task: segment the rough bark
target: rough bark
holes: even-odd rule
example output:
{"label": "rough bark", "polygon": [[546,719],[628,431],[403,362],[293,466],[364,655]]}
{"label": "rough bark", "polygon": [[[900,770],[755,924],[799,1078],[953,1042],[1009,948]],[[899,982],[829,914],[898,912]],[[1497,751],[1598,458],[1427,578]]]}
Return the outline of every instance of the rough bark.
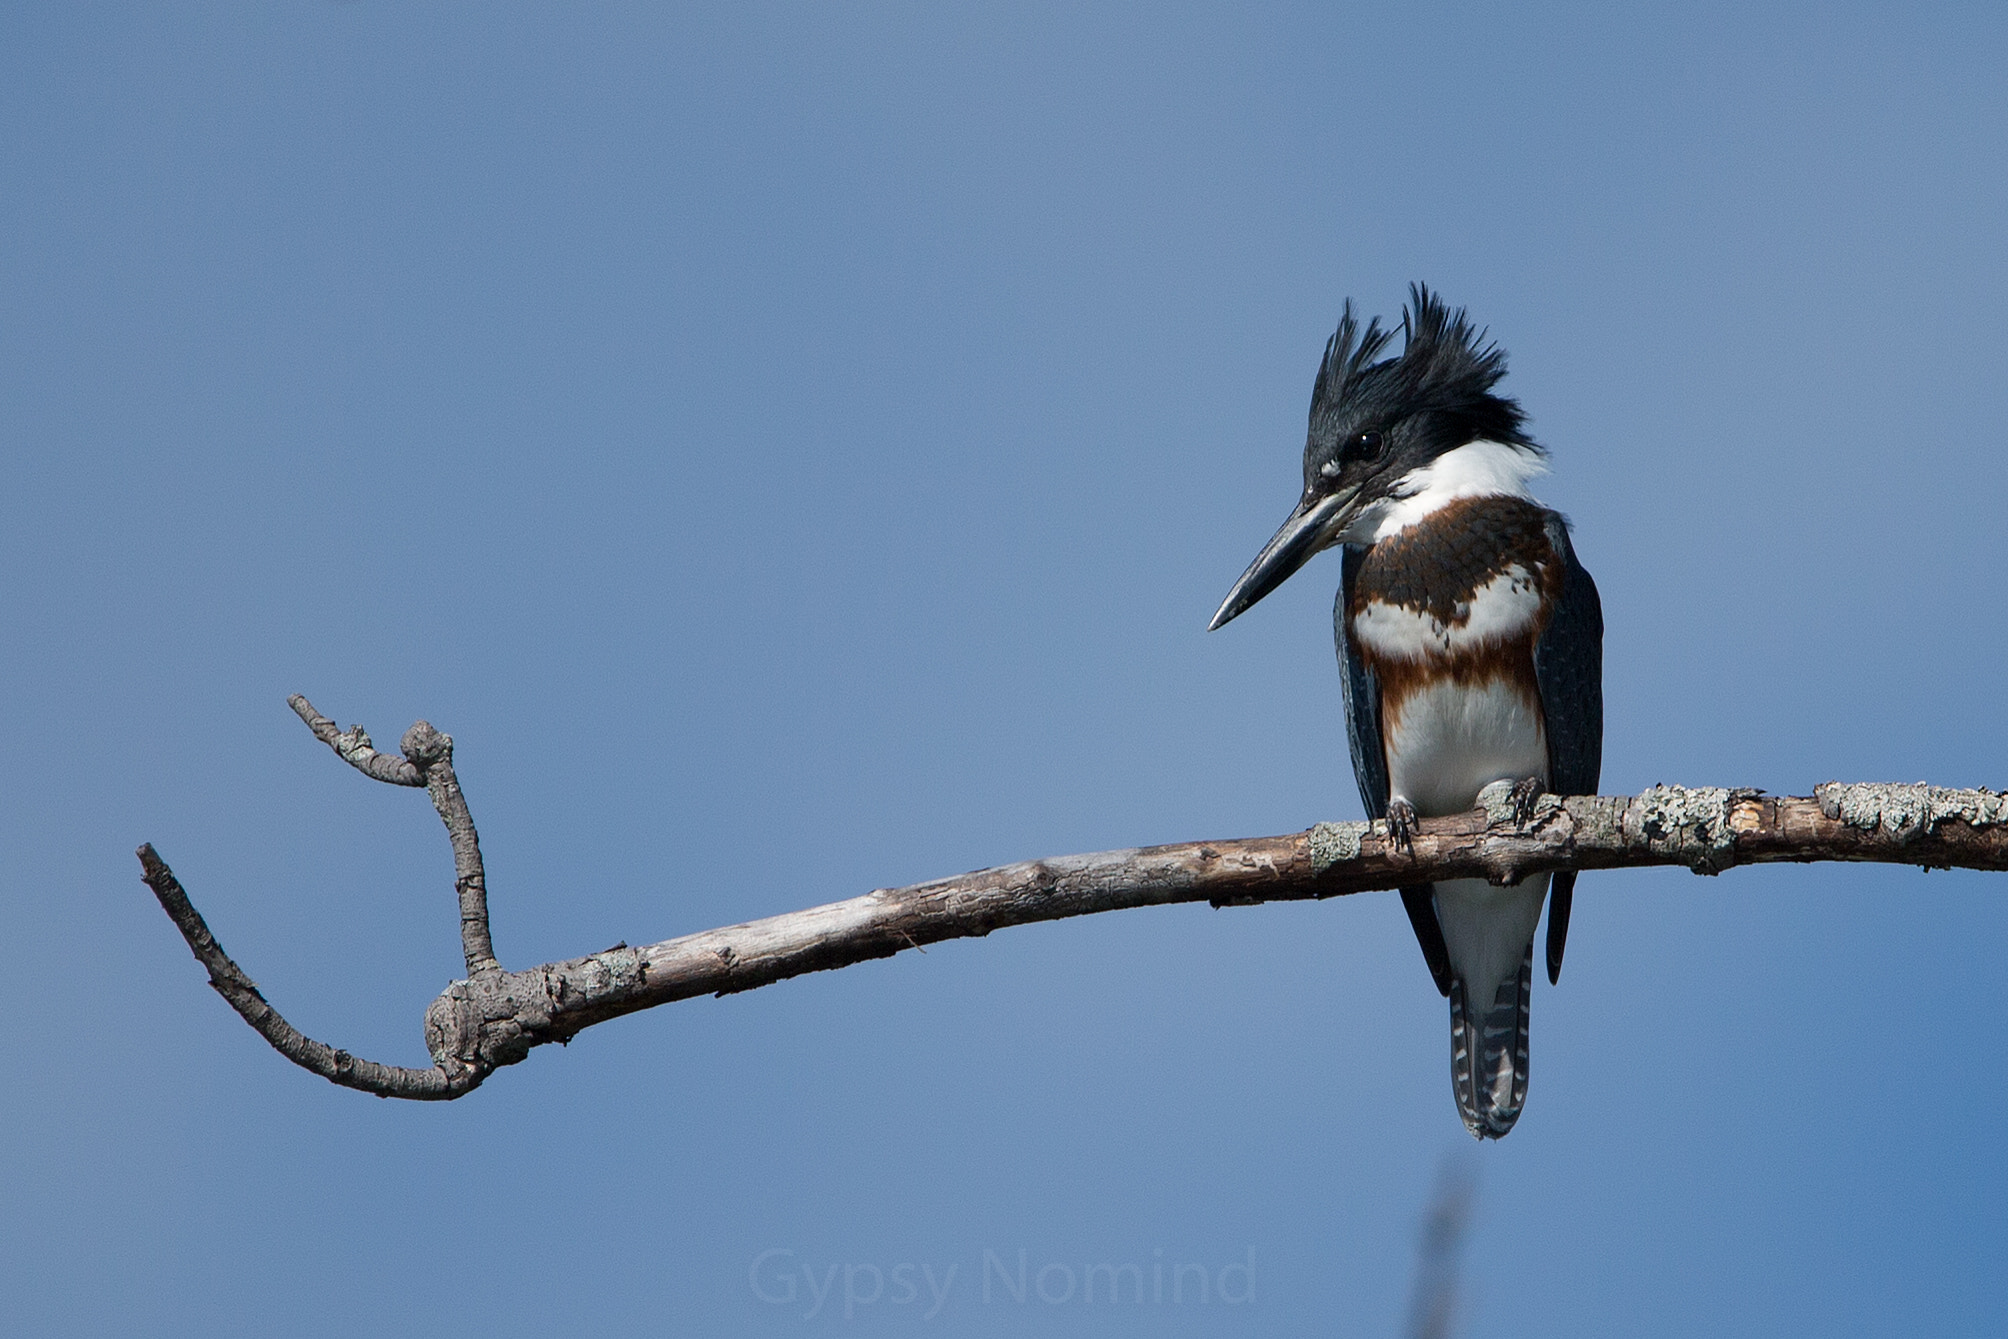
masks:
{"label": "rough bark", "polygon": [[425,1011],[425,1039],[435,1066],[424,1070],[378,1065],[306,1038],[286,1023],[218,943],[152,845],[139,848],[143,876],[224,999],[283,1056],[335,1083],[386,1097],[441,1100],[471,1092],[495,1069],[607,1019],[702,994],[728,994],[1009,926],[1136,907],[1206,901],[1217,907],[1320,898],[1470,876],[1507,884],[1536,872],[1678,865],[1709,875],[1743,864],[1832,860],[2008,870],[2008,795],[1930,786],[1826,783],[1810,797],[1773,797],[1751,790],[1658,786],[1632,797],[1542,795],[1522,823],[1505,782],[1489,788],[1471,813],[1422,821],[1409,843],[1396,843],[1383,823],[1322,823],[1297,834],[1166,845],[1035,860],[917,884],[640,947],[626,946],[516,972],[502,970],[493,953],[477,834],[452,767],[452,741],[421,720],[403,737],[403,758],[377,752],[360,726],[343,732],[298,695],[289,702],[316,735],[365,776],[429,791],[453,846],[467,978],[450,985]]}

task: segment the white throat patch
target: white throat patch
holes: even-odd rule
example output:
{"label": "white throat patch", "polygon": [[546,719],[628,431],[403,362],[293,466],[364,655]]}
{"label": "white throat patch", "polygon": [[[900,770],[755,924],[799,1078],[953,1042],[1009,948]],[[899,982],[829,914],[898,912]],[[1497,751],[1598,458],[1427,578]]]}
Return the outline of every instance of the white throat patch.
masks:
{"label": "white throat patch", "polygon": [[1482,440],[1463,445],[1408,473],[1396,482],[1389,497],[1361,511],[1338,539],[1347,543],[1372,544],[1406,529],[1453,501],[1477,496],[1511,496],[1533,500],[1527,486],[1529,480],[1547,472],[1547,465],[1534,450],[1507,443]]}

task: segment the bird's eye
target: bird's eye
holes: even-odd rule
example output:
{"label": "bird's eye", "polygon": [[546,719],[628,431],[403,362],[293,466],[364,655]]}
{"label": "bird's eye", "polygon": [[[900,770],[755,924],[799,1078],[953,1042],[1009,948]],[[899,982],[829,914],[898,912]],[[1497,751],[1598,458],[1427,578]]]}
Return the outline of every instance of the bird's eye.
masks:
{"label": "bird's eye", "polygon": [[1347,442],[1344,453],[1347,458],[1359,460],[1370,460],[1379,457],[1383,446],[1383,436],[1381,432],[1373,430],[1359,432]]}

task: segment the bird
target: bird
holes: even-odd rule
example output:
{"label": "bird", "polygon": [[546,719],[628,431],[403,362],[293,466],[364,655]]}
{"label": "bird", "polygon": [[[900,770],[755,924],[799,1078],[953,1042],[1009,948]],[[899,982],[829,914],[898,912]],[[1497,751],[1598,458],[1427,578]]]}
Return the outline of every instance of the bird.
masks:
{"label": "bird", "polygon": [[[1489,784],[1507,781],[1514,811],[1524,822],[1542,793],[1595,794],[1602,764],[1602,617],[1599,592],[1574,551],[1569,521],[1533,498],[1529,482],[1547,472],[1547,450],[1529,435],[1521,405],[1494,389],[1506,373],[1506,354],[1467,318],[1418,281],[1402,314],[1400,352],[1383,357],[1397,332],[1373,318],[1362,329],[1349,298],[1315,376],[1298,504],[1230,590],[1209,625],[1215,630],[1242,614],[1326,548],[1344,551],[1334,619],[1347,738],[1363,804],[1400,846],[1410,846],[1419,819],[1469,811]],[[1510,1132],[1526,1101],[1534,935],[1547,899],[1546,971],[1552,985],[1559,981],[1577,875],[1563,870],[1502,886],[1468,878],[1401,888],[1402,900],[1435,985],[1450,1002],[1453,1089],[1463,1125],[1482,1141]]]}

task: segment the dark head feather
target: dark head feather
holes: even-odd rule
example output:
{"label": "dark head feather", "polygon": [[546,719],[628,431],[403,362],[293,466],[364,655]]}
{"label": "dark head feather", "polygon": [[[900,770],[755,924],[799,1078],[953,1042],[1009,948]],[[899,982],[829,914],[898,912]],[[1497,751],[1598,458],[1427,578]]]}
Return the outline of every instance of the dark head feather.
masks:
{"label": "dark head feather", "polygon": [[1378,317],[1371,318],[1362,337],[1349,297],[1342,307],[1342,316],[1336,331],[1329,341],[1314,386],[1311,416],[1314,435],[1321,416],[1331,417],[1345,401],[1348,385],[1386,345],[1393,331],[1381,329]]}
{"label": "dark head feather", "polygon": [[1463,308],[1451,308],[1421,282],[1413,283],[1402,321],[1403,346],[1399,356],[1372,362],[1392,336],[1373,319],[1361,336],[1349,299],[1314,384],[1309,437],[1311,447],[1332,449],[1343,436],[1371,428],[1390,432],[1405,420],[1427,426],[1427,435],[1449,445],[1482,438],[1540,449],[1524,432],[1525,417],[1516,401],[1492,392],[1506,371],[1506,354],[1470,322]]}

